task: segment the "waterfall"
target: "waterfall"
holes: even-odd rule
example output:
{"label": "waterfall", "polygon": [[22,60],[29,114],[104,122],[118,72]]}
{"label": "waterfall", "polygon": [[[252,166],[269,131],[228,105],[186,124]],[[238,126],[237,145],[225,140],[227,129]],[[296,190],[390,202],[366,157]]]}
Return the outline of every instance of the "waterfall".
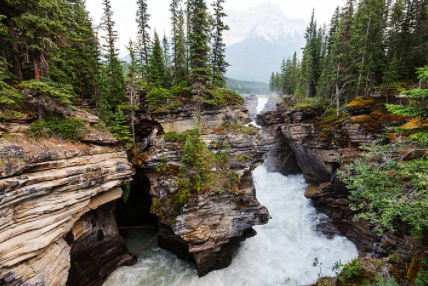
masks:
{"label": "waterfall", "polygon": [[[302,285],[314,283],[318,277],[320,270],[312,266],[315,256],[322,263],[321,270],[321,275],[326,276],[334,275],[331,269],[335,262],[340,259],[343,264],[358,256],[356,246],[344,237],[336,237],[329,239],[315,231],[317,223],[324,215],[316,211],[310,200],[303,197],[306,185],[302,175],[290,176],[286,177],[278,173],[268,173],[265,166],[261,166],[254,171],[253,175],[259,201],[268,208],[272,218],[268,224],[254,228],[258,234],[254,237],[243,242],[234,257],[232,263],[228,268],[212,272],[200,279],[195,268],[191,263],[179,259],[173,254],[158,247],[156,243],[152,243],[148,248],[139,253],[138,263],[133,266],[120,268],[110,275],[103,286],[115,286],[119,285],[128,286],[188,286],[209,286],[213,285],[224,286],[247,286]],[[133,230],[126,242],[131,252],[135,251],[156,234],[149,231]],[[262,110],[268,100],[260,98],[257,112]]]}

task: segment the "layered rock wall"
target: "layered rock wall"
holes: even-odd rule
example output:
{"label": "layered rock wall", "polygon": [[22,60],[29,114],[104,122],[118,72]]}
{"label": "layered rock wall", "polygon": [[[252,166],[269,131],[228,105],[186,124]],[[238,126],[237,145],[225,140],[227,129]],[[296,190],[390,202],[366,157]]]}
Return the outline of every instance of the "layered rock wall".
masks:
{"label": "layered rock wall", "polygon": [[[353,218],[355,214],[350,208],[349,191],[336,175],[337,170],[343,169],[348,165],[360,157],[361,146],[375,144],[376,137],[373,131],[374,127],[379,132],[387,126],[396,126],[403,122],[395,120],[390,121],[382,120],[383,125],[376,123],[374,116],[375,100],[370,100],[374,104],[356,114],[353,109],[349,114],[334,120],[326,119],[319,121],[318,117],[323,113],[312,107],[293,107],[291,101],[285,101],[277,106],[275,110],[265,112],[257,116],[257,123],[264,127],[265,132],[274,138],[274,147],[267,165],[271,171],[278,171],[285,174],[301,171],[310,185],[305,195],[313,200],[316,206],[328,215],[329,220],[320,223],[320,230],[329,235],[345,235],[356,244],[361,252],[383,252],[379,247],[379,242],[396,244],[399,237],[391,238],[391,234],[386,234],[381,238],[376,235],[375,226],[365,221],[354,222]],[[365,124],[367,120],[371,125]]]}
{"label": "layered rock wall", "polygon": [[114,201],[121,197],[122,193],[120,186],[130,181],[133,172],[125,151],[121,148],[91,145],[48,139],[34,140],[21,133],[13,135],[9,133],[7,139],[0,137],[0,285],[80,285],[100,277],[102,273],[111,270],[122,260],[129,257],[126,247],[118,234],[115,220],[112,214],[114,207]]}
{"label": "layered rock wall", "polygon": [[[268,223],[269,217],[268,210],[258,202],[252,178],[251,172],[264,161],[272,143],[259,134],[231,133],[224,129],[227,124],[232,122],[242,124],[250,121],[245,107],[237,106],[233,107],[215,108],[199,113],[189,107],[174,113],[155,115],[144,115],[146,122],[151,118],[152,126],[158,126],[160,132],[150,140],[148,154],[136,156],[143,159],[132,162],[138,168],[137,172],[142,174],[149,179],[151,188],[150,193],[154,202],[163,202],[162,206],[152,207],[152,211],[159,216],[159,245],[174,252],[181,258],[195,262],[200,276],[204,276],[210,271],[223,268],[231,263],[232,255],[242,240],[255,235],[252,226]],[[163,207],[173,203],[172,199],[178,188],[176,181],[183,154],[183,143],[166,141],[161,132],[183,132],[194,128],[199,124],[202,133],[201,137],[209,148],[217,152],[226,140],[231,145],[232,167],[240,177],[239,187],[232,192],[217,192],[210,190],[209,185],[206,191],[199,192],[196,197],[190,200],[176,217],[161,214],[168,211]],[[155,168],[161,164],[168,164],[169,168],[166,173],[161,173]]]}

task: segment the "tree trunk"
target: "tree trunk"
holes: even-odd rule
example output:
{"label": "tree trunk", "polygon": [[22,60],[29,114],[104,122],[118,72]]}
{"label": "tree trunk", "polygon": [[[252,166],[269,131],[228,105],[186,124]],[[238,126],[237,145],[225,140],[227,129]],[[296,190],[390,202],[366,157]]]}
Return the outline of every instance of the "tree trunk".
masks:
{"label": "tree trunk", "polygon": [[37,56],[34,53],[33,58],[34,73],[34,77],[36,80],[40,80],[40,74],[38,62]]}
{"label": "tree trunk", "polygon": [[9,20],[8,23],[9,28],[9,32],[11,36],[13,39],[11,43],[12,51],[13,64],[14,74],[21,80],[23,79],[21,63],[19,58],[18,55],[19,55],[18,46],[15,40],[16,39],[14,23],[12,23],[14,22]]}
{"label": "tree trunk", "polygon": [[337,112],[337,117],[341,116],[340,115],[340,97],[339,95],[340,93],[338,81],[336,81],[336,92],[337,96],[336,100]]}
{"label": "tree trunk", "polygon": [[38,120],[43,121],[45,120],[45,105],[44,107],[45,100],[45,96],[43,95],[41,95],[38,100]]}

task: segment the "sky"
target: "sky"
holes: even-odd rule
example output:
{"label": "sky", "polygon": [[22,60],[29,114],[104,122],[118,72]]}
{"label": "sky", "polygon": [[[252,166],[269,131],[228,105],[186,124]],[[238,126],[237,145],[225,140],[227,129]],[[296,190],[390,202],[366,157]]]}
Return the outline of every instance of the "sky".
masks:
{"label": "sky", "polygon": [[[316,18],[320,24],[329,23],[336,7],[343,4],[344,0],[226,0],[225,9],[247,9],[261,4],[267,2],[279,4],[288,17],[294,19],[304,19],[309,23],[313,7],[315,8]],[[137,8],[136,0],[111,0],[112,10],[114,13],[113,18],[116,23],[115,29],[117,30],[120,38],[117,47],[120,51],[121,58],[127,54],[125,47],[131,37],[135,41],[138,28],[135,20],[135,16]],[[170,36],[170,15],[169,8],[170,0],[148,0],[148,8],[151,15],[150,26],[155,28],[162,37],[165,30],[167,36]],[[86,4],[95,25],[99,25],[102,16],[103,10],[102,0],[86,0]],[[208,4],[213,1],[207,0]]]}

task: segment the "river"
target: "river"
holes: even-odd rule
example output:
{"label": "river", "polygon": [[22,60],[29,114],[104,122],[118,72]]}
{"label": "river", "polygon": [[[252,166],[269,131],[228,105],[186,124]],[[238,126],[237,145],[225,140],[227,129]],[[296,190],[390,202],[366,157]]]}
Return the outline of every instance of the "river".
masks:
{"label": "river", "polygon": [[[344,263],[359,255],[355,245],[344,237],[336,237],[329,239],[315,231],[317,223],[323,215],[315,210],[311,201],[303,196],[306,186],[303,175],[285,176],[278,173],[268,173],[264,166],[260,166],[253,173],[258,200],[267,207],[272,217],[267,225],[254,227],[258,234],[242,243],[231,264],[228,268],[212,272],[199,279],[194,265],[188,262],[180,260],[173,254],[158,247],[156,242],[152,242],[149,246],[138,254],[138,262],[132,267],[121,267],[110,275],[103,286],[191,286],[263,286],[286,285],[294,286],[314,283],[318,277],[320,270],[312,266],[315,257],[322,263],[321,273],[324,277],[334,275],[331,269],[335,262],[340,260]],[[131,253],[135,251],[151,239],[157,233],[149,230],[133,230],[125,241]],[[261,112],[267,100],[260,97],[257,111]]]}

